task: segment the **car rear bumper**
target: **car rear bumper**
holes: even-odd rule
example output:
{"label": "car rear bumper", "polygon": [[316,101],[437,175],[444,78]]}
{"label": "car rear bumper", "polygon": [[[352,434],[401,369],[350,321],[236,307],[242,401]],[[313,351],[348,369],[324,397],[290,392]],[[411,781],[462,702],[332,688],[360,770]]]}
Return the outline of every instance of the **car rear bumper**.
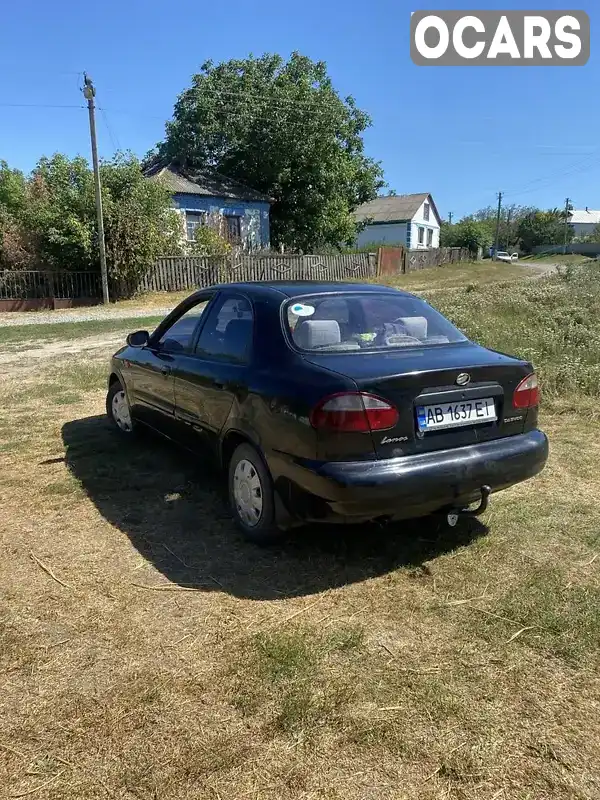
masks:
{"label": "car rear bumper", "polygon": [[330,521],[360,521],[382,517],[399,519],[423,516],[444,508],[461,506],[479,500],[482,486],[490,486],[492,493],[507,488],[534,476],[544,468],[548,454],[548,440],[543,432],[536,430],[527,433],[460,448],[376,461],[346,462],[278,462],[276,469],[276,488],[290,515],[304,519]]}

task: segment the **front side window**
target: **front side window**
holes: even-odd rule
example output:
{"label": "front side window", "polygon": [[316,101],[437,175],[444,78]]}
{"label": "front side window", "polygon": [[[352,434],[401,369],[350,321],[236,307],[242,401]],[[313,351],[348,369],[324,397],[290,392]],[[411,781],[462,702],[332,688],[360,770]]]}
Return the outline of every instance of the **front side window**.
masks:
{"label": "front side window", "polygon": [[432,229],[428,229],[427,234],[427,246],[431,248],[433,241],[433,231]]}
{"label": "front side window", "polygon": [[430,204],[428,203],[424,203],[423,216],[423,217],[425,221],[429,221],[430,217]]}
{"label": "front side window", "polygon": [[402,295],[357,292],[334,297],[321,295],[304,297],[288,302],[283,318],[294,343],[301,350],[329,352],[367,352],[375,350],[390,350],[408,347],[421,347],[467,341],[465,336],[438,312],[421,299]]}
{"label": "front side window", "polygon": [[419,226],[418,231],[418,243],[423,245],[424,241],[424,228]]}
{"label": "front side window", "polygon": [[252,307],[246,298],[239,296],[227,296],[218,301],[211,311],[201,332],[196,348],[197,355],[205,358],[229,361],[235,363],[245,363],[249,360],[253,337],[254,325]]}
{"label": "front side window", "polygon": [[201,316],[210,299],[204,299],[189,309],[181,316],[164,332],[159,340],[158,345],[161,350],[172,352],[180,352],[188,350],[191,345],[194,333],[199,322]]}

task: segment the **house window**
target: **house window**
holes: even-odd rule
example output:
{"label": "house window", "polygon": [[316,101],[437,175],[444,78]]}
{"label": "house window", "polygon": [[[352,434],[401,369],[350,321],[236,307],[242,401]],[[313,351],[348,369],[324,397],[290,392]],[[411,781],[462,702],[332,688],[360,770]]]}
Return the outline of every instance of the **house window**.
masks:
{"label": "house window", "polygon": [[432,247],[433,239],[433,230],[428,228],[427,233],[427,245],[428,247]]}
{"label": "house window", "polygon": [[424,243],[424,233],[425,229],[423,227],[419,227],[418,230],[418,244],[423,245]]}
{"label": "house window", "polygon": [[430,204],[426,202],[424,205],[423,213],[423,217],[425,221],[429,221],[430,217]]}
{"label": "house window", "polygon": [[188,241],[195,241],[196,233],[196,229],[206,223],[206,212],[186,212],[186,233]]}
{"label": "house window", "polygon": [[225,234],[228,241],[234,243],[240,242],[241,238],[241,217],[231,215],[227,215],[225,218],[226,227],[225,228]]}

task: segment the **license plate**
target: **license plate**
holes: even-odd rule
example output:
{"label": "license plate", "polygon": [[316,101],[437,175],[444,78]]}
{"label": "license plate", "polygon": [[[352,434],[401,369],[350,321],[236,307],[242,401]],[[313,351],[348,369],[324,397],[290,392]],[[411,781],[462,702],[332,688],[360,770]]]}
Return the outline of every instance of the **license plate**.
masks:
{"label": "license plate", "polygon": [[443,403],[417,407],[417,413],[418,427],[420,431],[439,430],[497,421],[497,416],[494,399],[490,398],[479,399],[454,403]]}

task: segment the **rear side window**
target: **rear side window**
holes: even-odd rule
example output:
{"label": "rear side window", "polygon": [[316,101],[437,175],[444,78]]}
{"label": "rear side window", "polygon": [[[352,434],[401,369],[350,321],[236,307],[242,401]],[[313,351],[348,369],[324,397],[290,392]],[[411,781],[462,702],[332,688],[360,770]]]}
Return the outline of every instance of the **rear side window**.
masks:
{"label": "rear side window", "polygon": [[229,296],[218,300],[211,310],[204,326],[201,331],[196,348],[196,354],[206,358],[221,360],[237,363],[245,363],[249,360],[253,337],[254,326],[252,308],[247,299],[243,297]]}
{"label": "rear side window", "polygon": [[422,347],[466,341],[466,337],[438,312],[421,299],[399,294],[351,293],[338,296],[309,296],[289,302],[285,310],[284,319],[295,345],[301,349],[311,351],[348,352],[354,351],[389,350],[410,347]]}

